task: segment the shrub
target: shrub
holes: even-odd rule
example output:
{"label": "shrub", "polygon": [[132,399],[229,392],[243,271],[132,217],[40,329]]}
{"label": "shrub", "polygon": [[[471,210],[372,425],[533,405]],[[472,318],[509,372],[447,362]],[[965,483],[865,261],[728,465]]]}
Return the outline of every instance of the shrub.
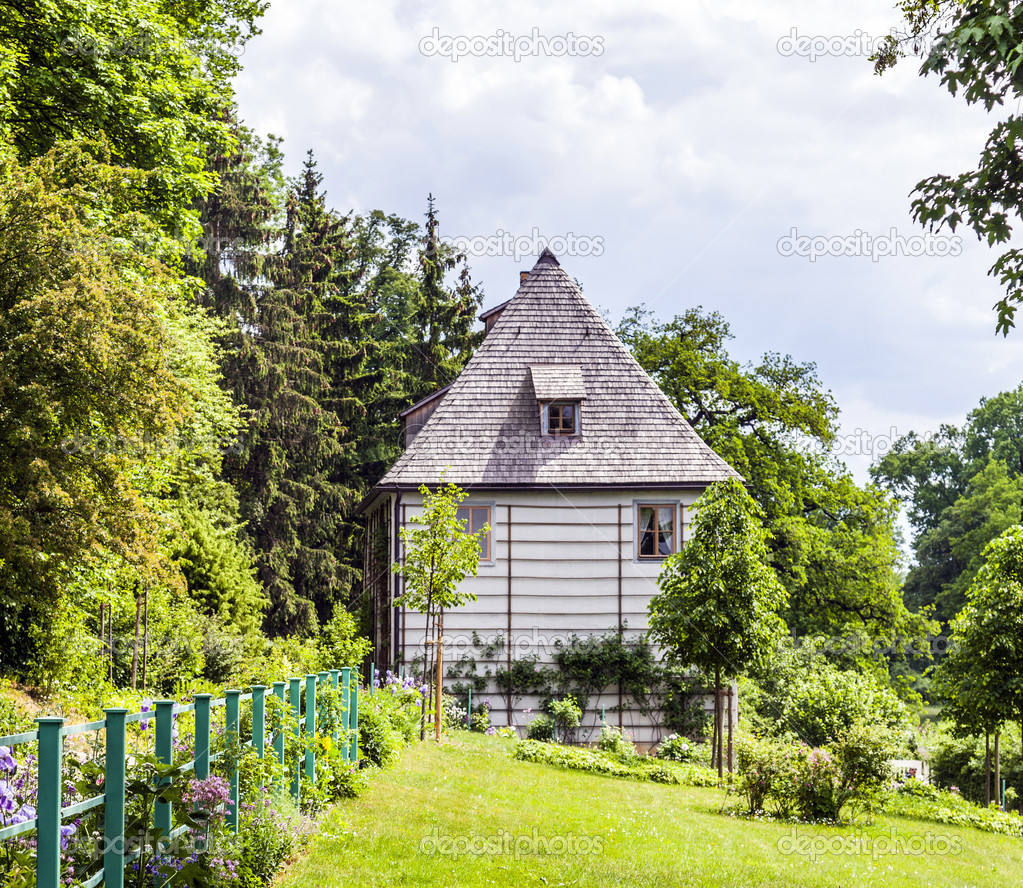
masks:
{"label": "shrub", "polygon": [[526,729],[526,735],[528,739],[544,742],[554,742],[556,739],[556,730],[554,721],[548,715],[540,714],[529,723]]}
{"label": "shrub", "polygon": [[633,743],[622,730],[611,726],[603,725],[597,747],[602,751],[608,753],[624,761],[630,761],[637,758],[638,754]]}
{"label": "shrub", "polygon": [[580,725],[582,717],[582,711],[575,698],[570,695],[560,700],[553,700],[549,705],[549,710],[557,728],[557,732],[561,742],[570,742],[576,728]]}
{"label": "shrub", "polygon": [[490,715],[491,701],[487,698],[475,707],[471,716],[470,725],[473,732],[486,733],[491,726]]}
{"label": "shrub", "polygon": [[865,809],[874,806],[881,798],[892,778],[888,762],[894,751],[894,746],[883,729],[855,725],[845,738],[826,747],[815,747],[773,739],[740,738],[737,744],[737,790],[745,797],[748,814],[764,812],[767,801],[773,802],[778,815],[786,817],[796,813],[806,821],[838,821],[846,807]]}
{"label": "shrub", "polygon": [[885,810],[896,815],[938,822],[958,827],[971,827],[994,833],[1023,837],[1023,819],[1015,814],[1002,812],[994,806],[987,808],[969,801],[959,794],[914,780],[908,780],[886,801]]}
{"label": "shrub", "polygon": [[763,812],[767,801],[773,799],[785,816],[791,813],[795,787],[794,745],[777,740],[740,736],[736,742],[736,791],[746,799],[747,813],[753,815]]}
{"label": "shrub", "polygon": [[388,767],[396,761],[404,742],[403,736],[395,729],[383,708],[377,701],[378,694],[371,697],[367,694],[360,699],[359,722],[359,752],[361,757],[380,767]]}
{"label": "shrub", "polygon": [[648,781],[674,785],[717,786],[717,774],[708,768],[665,762],[638,755],[632,760],[624,761],[613,753],[599,750],[569,747],[527,739],[518,742],[513,755],[516,759],[546,764],[608,776]]}
{"label": "shrub", "polygon": [[692,762],[697,760],[698,755],[694,745],[685,737],[674,734],[671,734],[661,742],[656,751],[656,756],[664,761],[687,762]]}
{"label": "shrub", "polygon": [[355,617],[346,611],[343,606],[337,605],[331,618],[322,628],[319,644],[319,653],[320,669],[330,669],[348,667],[359,668],[372,649],[372,644],[369,639],[358,635]]}

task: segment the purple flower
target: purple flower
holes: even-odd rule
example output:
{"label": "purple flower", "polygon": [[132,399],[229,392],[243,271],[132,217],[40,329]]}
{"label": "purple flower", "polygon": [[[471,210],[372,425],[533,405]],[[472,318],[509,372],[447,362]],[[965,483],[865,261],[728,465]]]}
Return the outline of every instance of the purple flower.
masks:
{"label": "purple flower", "polygon": [[4,771],[9,773],[13,773],[17,770],[18,764],[12,755],[10,747],[0,746],[0,771]]}
{"label": "purple flower", "polygon": [[71,838],[76,833],[77,827],[72,824],[70,825],[62,825],[60,828],[60,836],[61,850],[66,851],[70,842]]}
{"label": "purple flower", "polygon": [[26,804],[20,808],[18,812],[13,815],[12,824],[16,824],[30,821],[35,819],[37,815],[36,807]]}
{"label": "purple flower", "polygon": [[[142,702],[140,710],[143,714],[152,711],[152,700],[146,697]],[[140,723],[142,731],[148,730],[148,719],[143,718]]]}
{"label": "purple flower", "polygon": [[5,815],[9,815],[13,813],[15,808],[15,796],[13,787],[3,779],[0,783],[0,811]]}

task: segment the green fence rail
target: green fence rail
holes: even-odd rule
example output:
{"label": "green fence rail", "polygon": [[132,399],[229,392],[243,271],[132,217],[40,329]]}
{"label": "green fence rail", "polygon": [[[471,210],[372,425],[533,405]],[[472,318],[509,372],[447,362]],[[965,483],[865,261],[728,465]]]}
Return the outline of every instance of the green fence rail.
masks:
{"label": "green fence rail", "polygon": [[[162,764],[173,764],[174,718],[180,714],[195,712],[195,739],[192,759],[179,765],[201,781],[209,777],[211,763],[222,757],[224,752],[211,754],[212,710],[225,708],[225,741],[236,737],[243,747],[252,746],[261,759],[267,754],[267,731],[265,702],[266,686],[253,685],[249,693],[229,689],[220,700],[209,694],[196,694],[193,703],[183,705],[171,700],[154,701],[154,710],[132,713],[120,708],[104,709],[105,719],[82,725],[66,726],[63,718],[49,717],[36,719],[37,730],[0,738],[0,746],[14,747],[38,742],[36,818],[0,829],[0,842],[35,832],[37,844],[36,868],[37,888],[58,888],[61,884],[61,821],[103,806],[105,826],[103,868],[82,884],[86,888],[124,888],[124,869],[137,857],[124,836],[126,799],[127,725],[136,722],[155,722],[154,754]],[[303,714],[303,679],[274,683],[271,693],[284,702],[286,687],[290,686],[290,717],[270,742],[273,755],[285,766],[285,733],[292,725],[296,737],[316,735],[316,690],[327,683],[340,693],[340,724],[334,723],[331,737],[349,763],[358,761],[358,675],[347,667],[305,676]],[[105,731],[104,793],[68,806],[62,805],[64,740],[70,736]],[[291,775],[291,794],[298,803],[302,773],[315,780],[315,744],[309,743]],[[156,802],[152,825],[167,839],[175,839],[186,827],[171,831],[172,812],[170,803]],[[237,832],[238,818],[238,768],[236,760],[229,774],[230,800],[226,823]],[[251,701],[252,733],[248,740],[240,741],[241,702]]]}

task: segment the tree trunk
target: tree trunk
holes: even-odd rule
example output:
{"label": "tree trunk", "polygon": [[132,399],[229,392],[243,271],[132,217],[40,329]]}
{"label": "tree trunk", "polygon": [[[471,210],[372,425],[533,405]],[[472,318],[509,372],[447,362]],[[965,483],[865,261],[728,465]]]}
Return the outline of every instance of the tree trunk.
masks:
{"label": "tree trunk", "polygon": [[136,610],[135,631],[132,664],[132,691],[137,690],[138,661],[140,628],[141,619],[142,603],[141,595],[136,594]]}
{"label": "tree trunk", "polygon": [[997,802],[1000,808],[1002,804],[1001,781],[1000,754],[1000,728],[995,733],[995,796]]}
{"label": "tree trunk", "polygon": [[985,785],[986,789],[985,796],[985,804],[989,807],[991,800],[991,768],[990,745],[990,732],[985,732]]}
{"label": "tree trunk", "polygon": [[730,682],[727,692],[727,724],[728,730],[727,753],[727,765],[729,774],[732,775],[734,768],[734,757],[733,753],[734,745],[734,730],[732,709],[733,703],[733,687]]}
{"label": "tree trunk", "polygon": [[721,704],[721,671],[719,666],[715,666],[715,713],[717,753],[717,766],[719,782],[723,779],[723,740]]}
{"label": "tree trunk", "polygon": [[442,723],[443,666],[443,608],[439,612],[436,651],[436,676],[435,680],[436,688],[435,733],[435,740],[439,743],[441,739]]}

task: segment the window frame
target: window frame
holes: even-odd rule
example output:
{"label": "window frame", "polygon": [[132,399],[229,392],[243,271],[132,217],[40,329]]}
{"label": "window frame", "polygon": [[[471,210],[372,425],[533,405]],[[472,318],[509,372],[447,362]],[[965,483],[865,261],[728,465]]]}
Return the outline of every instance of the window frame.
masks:
{"label": "window frame", "polygon": [[[541,433],[543,437],[560,438],[581,436],[581,400],[568,398],[541,402]],[[572,406],[574,410],[574,428],[570,431],[557,430],[553,432],[550,427],[550,407]]]}
{"label": "window frame", "polygon": [[[662,562],[672,555],[680,551],[682,545],[683,507],[679,500],[652,499],[634,500],[634,513],[633,517],[634,535],[634,562],[639,563],[653,563]],[[672,511],[672,550],[667,554],[661,554],[645,555],[641,553],[642,533],[641,521],[643,509],[661,509],[669,507]],[[656,522],[656,510],[655,512],[655,550],[659,549],[660,529]]]}
{"label": "window frame", "polygon": [[493,517],[495,509],[495,502],[467,502],[458,505],[456,515],[460,518],[464,517],[459,514],[464,510],[469,510],[469,514],[466,518],[466,532],[472,532],[472,509],[486,510],[487,516],[485,523],[491,528],[485,537],[486,551],[480,554],[480,564],[495,564],[494,539],[494,528]]}

